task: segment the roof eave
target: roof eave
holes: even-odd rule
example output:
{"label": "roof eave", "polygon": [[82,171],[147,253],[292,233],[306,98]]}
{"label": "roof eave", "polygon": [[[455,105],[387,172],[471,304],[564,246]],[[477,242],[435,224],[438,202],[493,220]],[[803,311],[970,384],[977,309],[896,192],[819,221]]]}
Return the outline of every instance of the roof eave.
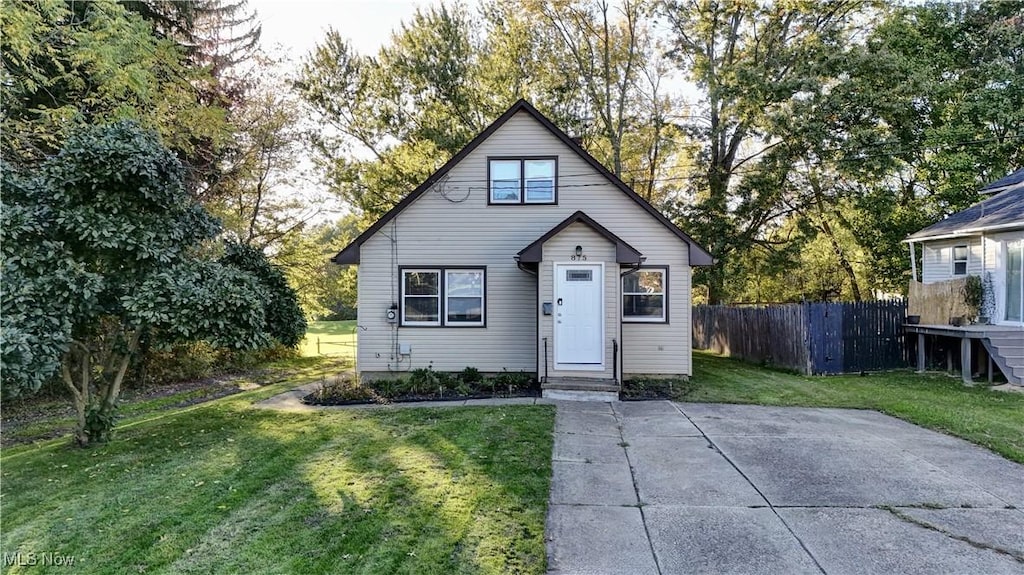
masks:
{"label": "roof eave", "polygon": [[[341,265],[359,263],[358,247],[429,189],[442,177],[512,117],[521,111],[525,111],[553,134],[616,187],[622,191],[680,239],[689,246],[689,265],[694,266],[714,265],[715,261],[711,255],[663,214],[611,172],[564,132],[524,99],[520,99],[418,187],[410,193],[355,239],[331,260]],[[355,247],[355,254],[343,258],[343,254]]]}
{"label": "roof eave", "polygon": [[332,262],[338,265],[356,265],[360,263],[360,244],[353,242],[344,248],[337,254],[331,258]]}
{"label": "roof eave", "polygon": [[1024,222],[1012,222],[1012,223],[972,228],[966,228],[949,232],[920,236],[912,235],[907,237],[903,242],[907,243],[931,240],[954,239],[964,237],[972,237],[981,235],[986,232],[997,231],[1004,231],[1016,229],[1024,230]]}
{"label": "roof eave", "polygon": [[515,257],[517,261],[525,263],[539,263],[543,258],[543,245],[569,226],[575,223],[581,223],[589,227],[616,247],[616,263],[635,265],[643,262],[643,255],[637,250],[603,226],[588,216],[585,212],[578,210],[539,237],[518,253]]}
{"label": "roof eave", "polygon": [[689,244],[689,266],[711,266],[716,264],[715,258],[696,244]]}

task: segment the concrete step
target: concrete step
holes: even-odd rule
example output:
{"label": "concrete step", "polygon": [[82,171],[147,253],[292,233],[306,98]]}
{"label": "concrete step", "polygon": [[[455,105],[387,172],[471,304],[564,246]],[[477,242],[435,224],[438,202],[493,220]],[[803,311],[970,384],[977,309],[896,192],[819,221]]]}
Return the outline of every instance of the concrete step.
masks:
{"label": "concrete step", "polygon": [[589,378],[561,377],[551,378],[541,386],[542,390],[547,389],[569,390],[580,391],[615,392],[619,392],[619,383],[611,379]]}
{"label": "concrete step", "polygon": [[561,389],[549,389],[542,389],[542,397],[547,399],[569,401],[596,402],[615,402],[619,400],[618,391],[604,391],[571,390]]}

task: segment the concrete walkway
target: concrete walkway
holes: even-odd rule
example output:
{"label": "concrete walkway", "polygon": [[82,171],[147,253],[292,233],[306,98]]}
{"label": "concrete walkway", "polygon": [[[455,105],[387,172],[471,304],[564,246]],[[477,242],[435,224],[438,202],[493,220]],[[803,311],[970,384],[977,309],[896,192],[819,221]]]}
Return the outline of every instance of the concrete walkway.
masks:
{"label": "concrete walkway", "polygon": [[560,574],[794,573],[863,574],[1023,574],[1024,566],[1024,468],[966,442],[870,411],[671,403],[558,403],[552,484],[547,529],[549,572]]}

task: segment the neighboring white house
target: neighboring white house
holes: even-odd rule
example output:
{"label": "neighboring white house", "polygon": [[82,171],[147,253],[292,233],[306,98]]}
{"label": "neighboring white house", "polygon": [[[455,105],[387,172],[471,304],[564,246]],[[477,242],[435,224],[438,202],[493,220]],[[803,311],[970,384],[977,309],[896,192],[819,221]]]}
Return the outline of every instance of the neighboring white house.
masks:
{"label": "neighboring white house", "polygon": [[[920,280],[924,285],[975,275],[990,278],[993,289],[993,309],[989,310],[992,323],[997,325],[1024,326],[1024,282],[1021,277],[1024,266],[1024,168],[985,187],[980,193],[988,195],[986,199],[937,223],[910,235],[906,241],[911,244],[912,261],[915,255],[913,244],[922,244],[922,264]],[[914,279],[917,279],[916,260],[912,264]]]}
{"label": "neighboring white house", "polygon": [[689,376],[691,372],[691,266],[712,264],[710,255],[528,103],[520,100],[415,190],[332,259],[337,265],[359,264],[357,372],[371,379],[428,367],[441,371],[457,371],[469,366],[484,372],[520,371],[538,375],[549,389],[589,382],[604,390],[633,374]]}

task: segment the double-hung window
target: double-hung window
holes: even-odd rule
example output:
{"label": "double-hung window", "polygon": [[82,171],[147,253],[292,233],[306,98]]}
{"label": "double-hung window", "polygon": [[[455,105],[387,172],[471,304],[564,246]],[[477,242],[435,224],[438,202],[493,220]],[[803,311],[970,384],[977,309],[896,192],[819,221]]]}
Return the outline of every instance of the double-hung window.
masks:
{"label": "double-hung window", "polygon": [[557,158],[543,157],[541,158],[491,158],[488,165],[489,183],[489,204],[557,204],[556,182],[557,178]]}
{"label": "double-hung window", "polygon": [[952,272],[954,276],[966,275],[967,273],[969,247],[965,245],[959,245],[952,248],[952,254],[953,268]]}
{"label": "double-hung window", "polygon": [[667,268],[643,268],[622,277],[622,319],[627,322],[653,322],[663,323],[668,321],[667,308]]}
{"label": "double-hung window", "polygon": [[407,268],[402,270],[402,309],[401,326],[448,326],[453,327],[464,326],[468,327],[485,325],[485,268]]}

